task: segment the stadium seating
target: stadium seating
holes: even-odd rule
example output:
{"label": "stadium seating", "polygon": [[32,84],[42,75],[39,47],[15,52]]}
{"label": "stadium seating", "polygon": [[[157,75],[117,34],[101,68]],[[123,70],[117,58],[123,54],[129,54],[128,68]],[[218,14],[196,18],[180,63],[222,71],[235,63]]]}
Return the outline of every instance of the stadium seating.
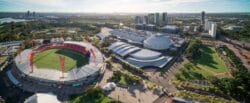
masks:
{"label": "stadium seating", "polygon": [[59,43],[55,43],[53,44],[46,44],[41,46],[34,50],[34,51],[39,52],[40,52],[50,49],[70,49],[83,54],[87,54],[88,52],[85,47],[79,46],[80,45],[68,44],[63,43],[57,44]]}

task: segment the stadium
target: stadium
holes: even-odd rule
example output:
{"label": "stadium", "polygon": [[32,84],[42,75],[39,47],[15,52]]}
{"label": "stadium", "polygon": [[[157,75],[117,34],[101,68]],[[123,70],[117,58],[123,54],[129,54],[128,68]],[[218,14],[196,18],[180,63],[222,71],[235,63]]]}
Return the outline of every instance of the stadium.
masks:
{"label": "stadium", "polygon": [[87,85],[93,83],[98,77],[100,73],[102,66],[103,61],[103,57],[100,51],[89,43],[68,41],[64,41],[66,42],[44,44],[33,48],[34,49],[26,49],[20,52],[14,59],[15,67],[8,72],[8,75],[11,81],[16,85],[22,86],[22,81],[28,81],[34,83],[40,84],[44,86],[57,87],[62,84],[70,87],[74,87],[83,85]]}

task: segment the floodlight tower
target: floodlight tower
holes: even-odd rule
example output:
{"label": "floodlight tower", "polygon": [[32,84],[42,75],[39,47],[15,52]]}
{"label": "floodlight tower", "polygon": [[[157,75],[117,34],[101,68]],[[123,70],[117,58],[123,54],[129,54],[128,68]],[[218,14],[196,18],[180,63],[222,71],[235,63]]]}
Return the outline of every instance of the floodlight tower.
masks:
{"label": "floodlight tower", "polygon": [[60,63],[62,75],[61,79],[62,78],[64,78],[64,71],[65,61],[65,57],[63,56],[59,56]]}
{"label": "floodlight tower", "polygon": [[32,36],[32,42],[31,40],[32,46],[33,49],[35,45],[34,37],[34,33]]}
{"label": "floodlight tower", "polygon": [[31,52],[29,56],[29,59],[31,71],[30,73],[33,73],[34,70],[33,65],[33,58],[35,54],[34,52]]}
{"label": "floodlight tower", "polygon": [[21,54],[22,50],[22,47],[20,46],[18,50],[18,53],[19,57],[21,63],[22,60]]}
{"label": "floodlight tower", "polygon": [[62,40],[64,41],[64,34],[65,33],[61,32],[61,36],[60,34]]}
{"label": "floodlight tower", "polygon": [[95,52],[91,47],[90,51],[93,56],[95,64],[96,66],[96,57]]}

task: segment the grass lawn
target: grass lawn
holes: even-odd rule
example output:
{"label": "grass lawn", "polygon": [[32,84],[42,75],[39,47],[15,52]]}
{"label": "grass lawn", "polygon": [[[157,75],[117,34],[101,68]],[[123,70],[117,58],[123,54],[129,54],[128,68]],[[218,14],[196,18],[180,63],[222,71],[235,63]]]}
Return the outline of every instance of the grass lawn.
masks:
{"label": "grass lawn", "polygon": [[216,51],[214,47],[206,46],[202,46],[201,48],[202,52],[201,56],[199,59],[195,60],[191,63],[189,60],[185,61],[183,67],[181,68],[179,73],[177,73],[176,78],[182,80],[188,80],[205,79],[212,76],[225,76],[229,75],[229,70],[226,66],[224,62],[219,56]]}
{"label": "grass lawn", "polygon": [[66,72],[75,68],[80,67],[84,65],[88,62],[86,57],[83,55],[77,52],[73,51],[69,49],[50,49],[37,54],[34,58],[34,63],[37,68],[44,68],[60,70],[60,61],[59,56],[64,56],[65,58],[65,64],[64,71]]}
{"label": "grass lawn", "polygon": [[0,57],[0,64],[2,64],[7,58],[7,56],[4,56]]}
{"label": "grass lawn", "polygon": [[120,79],[118,83],[123,85],[127,85],[129,83],[127,83],[125,78],[124,75],[121,75]]}

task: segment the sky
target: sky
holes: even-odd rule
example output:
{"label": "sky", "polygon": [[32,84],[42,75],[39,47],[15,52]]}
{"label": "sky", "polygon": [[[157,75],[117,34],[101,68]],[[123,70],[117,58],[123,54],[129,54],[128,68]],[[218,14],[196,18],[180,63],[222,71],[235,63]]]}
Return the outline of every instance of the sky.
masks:
{"label": "sky", "polygon": [[216,13],[217,12],[250,12],[250,0],[0,0],[0,12],[24,12],[30,10],[30,11],[43,12],[77,12],[112,13],[122,12],[127,13],[141,13],[158,12],[162,12],[185,13],[194,13],[203,11]]}

